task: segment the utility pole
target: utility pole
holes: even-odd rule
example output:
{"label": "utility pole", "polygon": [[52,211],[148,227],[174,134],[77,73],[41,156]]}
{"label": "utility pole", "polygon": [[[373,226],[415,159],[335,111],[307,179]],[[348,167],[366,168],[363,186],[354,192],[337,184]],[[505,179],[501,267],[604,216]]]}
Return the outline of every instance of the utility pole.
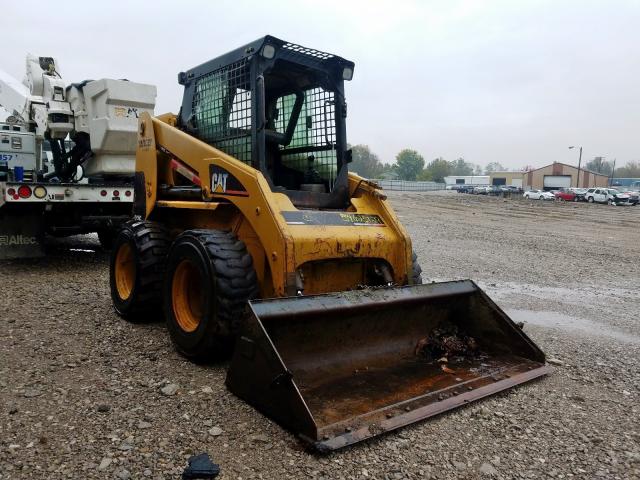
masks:
{"label": "utility pole", "polygon": [[[576,187],[579,188],[580,188],[579,182],[580,178],[581,165],[582,151],[583,146],[580,146],[579,149],[579,160],[578,164],[577,181]],[[567,148],[572,149],[574,148],[574,146],[570,146]]]}
{"label": "utility pole", "polygon": [[613,180],[615,171],[616,159],[617,158],[614,158],[613,163],[611,175],[609,182],[609,185],[610,187],[613,186]]}

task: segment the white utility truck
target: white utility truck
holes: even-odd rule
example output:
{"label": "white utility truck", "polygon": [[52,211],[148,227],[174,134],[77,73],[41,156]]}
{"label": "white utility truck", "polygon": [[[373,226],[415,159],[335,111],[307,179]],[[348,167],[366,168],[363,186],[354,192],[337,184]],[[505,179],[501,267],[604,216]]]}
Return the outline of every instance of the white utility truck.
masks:
{"label": "white utility truck", "polygon": [[146,112],[154,113],[156,86],[122,80],[104,79],[66,85],[61,77],[58,62],[55,58],[27,55],[26,74],[22,84],[0,69],[0,106],[11,114],[0,126],[0,259],[42,256],[44,234],[59,236],[97,232],[103,246],[108,248],[114,231],[132,215],[135,157],[139,113]]}

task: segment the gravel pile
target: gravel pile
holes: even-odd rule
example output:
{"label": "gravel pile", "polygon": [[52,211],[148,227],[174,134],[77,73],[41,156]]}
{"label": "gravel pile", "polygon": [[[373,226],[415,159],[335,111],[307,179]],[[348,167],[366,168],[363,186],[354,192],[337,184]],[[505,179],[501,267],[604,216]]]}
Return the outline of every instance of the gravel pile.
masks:
{"label": "gravel pile", "polygon": [[640,305],[640,209],[511,201],[450,193],[442,194],[390,193],[390,198],[412,236],[427,279],[473,278],[515,319],[525,321],[525,330],[547,354],[556,371],[551,376],[427,421],[326,456],[312,455],[291,435],[230,394],[223,385],[227,365],[193,365],[174,352],[161,321],[134,326],[119,319],[112,310],[108,290],[108,259],[92,236],[53,241],[51,255],[44,260],[0,263],[0,298],[2,302],[0,348],[0,479],[179,479],[189,457],[206,451],[221,468],[220,479],[281,478],[353,479],[494,478],[640,478],[640,328],[637,317]]}

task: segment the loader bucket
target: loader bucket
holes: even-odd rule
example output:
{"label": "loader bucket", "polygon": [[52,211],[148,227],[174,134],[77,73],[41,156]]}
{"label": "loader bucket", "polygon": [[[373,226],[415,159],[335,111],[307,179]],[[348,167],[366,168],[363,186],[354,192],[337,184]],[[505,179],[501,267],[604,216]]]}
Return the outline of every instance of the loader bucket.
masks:
{"label": "loader bucket", "polygon": [[334,450],[441,413],[549,373],[544,354],[502,310],[471,280],[403,287],[372,289],[320,295],[250,301],[251,317],[238,341],[226,381],[229,390],[321,451]]}

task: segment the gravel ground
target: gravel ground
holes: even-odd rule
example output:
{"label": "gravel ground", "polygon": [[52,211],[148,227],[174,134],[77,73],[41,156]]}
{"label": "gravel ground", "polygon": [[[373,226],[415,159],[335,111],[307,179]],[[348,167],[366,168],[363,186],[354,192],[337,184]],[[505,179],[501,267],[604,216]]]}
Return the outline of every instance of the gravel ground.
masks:
{"label": "gravel ground", "polygon": [[525,321],[525,330],[556,365],[553,375],[430,420],[326,456],[310,455],[294,437],[227,392],[223,384],[226,365],[196,366],[175,354],[162,323],[133,325],[120,320],[112,310],[108,290],[108,256],[100,251],[95,237],[77,237],[53,242],[48,259],[0,263],[0,298],[6,307],[0,317],[0,479],[179,478],[189,456],[207,451],[222,468],[221,479],[275,478],[378,479],[434,478],[640,478],[640,329],[637,316],[640,305],[640,207],[615,207],[504,200],[445,192],[433,194],[390,193],[390,198],[411,234],[428,280],[473,278],[516,320]]}

